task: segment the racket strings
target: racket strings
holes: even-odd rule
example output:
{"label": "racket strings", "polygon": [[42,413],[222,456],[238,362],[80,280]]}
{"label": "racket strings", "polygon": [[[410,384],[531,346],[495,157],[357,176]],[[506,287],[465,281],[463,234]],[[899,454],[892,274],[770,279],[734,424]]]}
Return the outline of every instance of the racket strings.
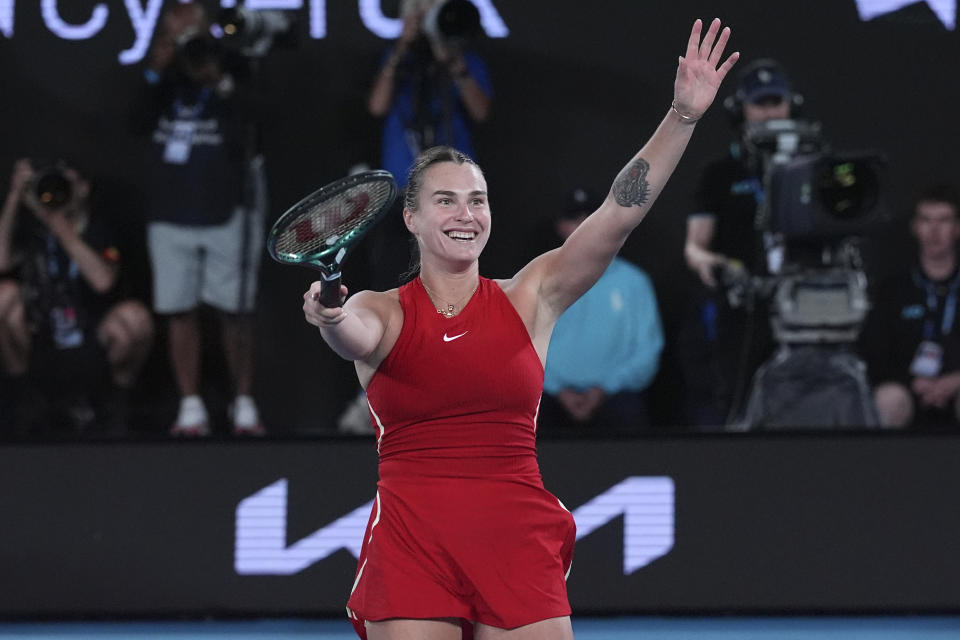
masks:
{"label": "racket strings", "polygon": [[385,181],[363,183],[346,189],[340,193],[322,200],[312,207],[308,207],[301,215],[290,221],[289,226],[276,238],[276,251],[281,254],[296,256],[320,253],[329,248],[364,232],[367,226],[374,222],[380,210],[392,199],[393,186]]}

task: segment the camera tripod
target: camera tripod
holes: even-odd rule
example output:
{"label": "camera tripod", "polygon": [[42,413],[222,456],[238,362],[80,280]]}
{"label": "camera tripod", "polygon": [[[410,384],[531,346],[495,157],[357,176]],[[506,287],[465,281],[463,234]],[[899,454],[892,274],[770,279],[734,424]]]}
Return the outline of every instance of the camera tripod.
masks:
{"label": "camera tripod", "polygon": [[845,269],[828,270],[808,270],[779,278],[775,281],[771,322],[778,345],[776,352],[754,373],[744,412],[727,426],[732,431],[826,428],[862,429],[879,427],[879,420],[864,365],[853,348],[867,305],[862,272]]}

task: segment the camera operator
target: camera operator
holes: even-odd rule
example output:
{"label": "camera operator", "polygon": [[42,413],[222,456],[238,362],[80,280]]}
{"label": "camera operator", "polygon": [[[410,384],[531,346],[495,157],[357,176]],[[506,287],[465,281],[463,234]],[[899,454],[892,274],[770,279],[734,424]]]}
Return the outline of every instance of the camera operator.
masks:
{"label": "camera operator", "polygon": [[[688,216],[684,254],[685,262],[706,288],[699,297],[682,341],[681,354],[691,415],[687,418],[697,426],[710,427],[728,423],[743,401],[752,373],[773,352],[774,344],[765,306],[761,300],[753,301],[753,308],[731,308],[723,291],[723,281],[736,273],[765,274],[777,269],[780,256],[777,247],[755,229],[757,212],[763,201],[763,166],[746,151],[741,137],[724,157],[708,165],[703,174],[696,194],[698,211]],[[746,66],[740,74],[736,91],[723,104],[742,137],[750,123],[789,119],[802,98],[792,90],[790,80],[780,64],[770,59],[759,59]]]}
{"label": "camera operator", "polygon": [[924,190],[916,200],[909,227],[918,249],[916,263],[905,271],[891,275],[880,284],[860,336],[859,350],[866,363],[882,425],[891,427],[956,428],[960,423],[960,327],[956,319],[960,282],[960,259],[957,244],[960,239],[960,196],[953,186],[937,185]]}
{"label": "camera operator", "polygon": [[[0,215],[0,359],[9,378],[6,385],[21,404],[14,413],[19,417],[18,429],[27,430],[42,418],[29,392],[35,386],[52,400],[48,403],[68,417],[74,428],[87,429],[97,417],[89,402],[92,395],[105,423],[116,435],[126,427],[128,396],[146,359],[152,342],[153,324],[149,310],[140,301],[125,297],[116,225],[90,208],[90,183],[75,170],[62,163],[37,170],[28,159],[16,161],[7,196]],[[100,393],[100,373],[107,364],[114,385],[109,394]]]}
{"label": "camera operator", "polygon": [[201,4],[189,2],[175,5],[163,15],[159,32],[151,50],[142,93],[133,106],[132,117],[136,130],[151,137],[147,152],[148,194],[148,242],[153,271],[155,311],[167,319],[169,356],[180,396],[179,411],[170,432],[174,435],[199,436],[210,434],[210,415],[200,394],[202,341],[199,305],[207,304],[218,312],[224,352],[236,394],[229,408],[234,434],[259,435],[264,431],[251,393],[253,382],[253,311],[263,238],[265,195],[262,161],[257,148],[256,123],[263,106],[249,81],[250,65],[241,53],[221,46],[210,34],[210,22]]}

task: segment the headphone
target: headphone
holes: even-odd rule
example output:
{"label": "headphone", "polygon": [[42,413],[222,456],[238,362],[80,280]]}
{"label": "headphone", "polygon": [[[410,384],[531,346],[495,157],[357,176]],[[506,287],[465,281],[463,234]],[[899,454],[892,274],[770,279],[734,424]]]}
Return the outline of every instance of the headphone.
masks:
{"label": "headphone", "polygon": [[[744,83],[746,78],[762,69],[766,69],[787,79],[788,85],[792,84],[789,80],[789,75],[781,64],[772,58],[762,58],[754,61],[745,66],[737,76],[737,88],[735,92],[724,99],[722,105],[732,126],[739,128],[744,122],[743,108],[745,100]],[[787,99],[790,108],[789,117],[795,118],[801,115],[805,99],[803,95],[797,92],[790,85],[790,93]]]}

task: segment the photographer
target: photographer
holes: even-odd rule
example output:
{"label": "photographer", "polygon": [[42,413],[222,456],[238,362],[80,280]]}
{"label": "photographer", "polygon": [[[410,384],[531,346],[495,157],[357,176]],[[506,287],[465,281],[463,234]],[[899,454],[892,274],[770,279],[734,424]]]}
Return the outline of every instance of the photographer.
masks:
{"label": "photographer", "polygon": [[[149,353],[154,327],[148,309],[137,300],[125,299],[116,225],[90,209],[90,185],[76,170],[61,163],[37,172],[30,160],[17,160],[0,217],[0,336],[0,359],[9,378],[6,385],[18,403],[19,429],[27,429],[42,418],[28,393],[27,375],[50,400],[53,407],[67,414],[74,428],[90,428],[96,417],[86,395],[98,395],[102,418],[115,433],[125,429],[128,396]],[[109,395],[99,389],[101,367],[108,364],[113,386]]]}
{"label": "photographer", "polygon": [[229,408],[234,434],[259,435],[264,431],[251,393],[253,381],[253,314],[266,208],[262,161],[256,146],[256,116],[262,109],[248,81],[250,66],[240,53],[226,49],[210,35],[210,23],[202,6],[189,1],[173,7],[163,15],[159,32],[150,53],[142,94],[133,107],[132,117],[136,130],[151,137],[147,154],[148,194],[148,241],[153,271],[155,311],[167,319],[169,355],[181,402],[171,430],[172,435],[201,436],[210,434],[210,415],[200,394],[202,341],[199,305],[206,304],[218,311],[224,354],[231,373],[235,396]]}
{"label": "photographer", "polygon": [[[746,153],[742,141],[730,145],[729,153],[706,168],[697,190],[697,212],[688,216],[684,252],[685,262],[706,288],[699,297],[681,341],[681,349],[691,422],[698,426],[709,427],[726,424],[742,403],[752,374],[773,350],[773,342],[765,306],[760,303],[754,309],[731,308],[723,293],[723,275],[742,268],[753,274],[765,274],[778,267],[777,247],[756,230],[755,219],[763,198],[762,166]],[[799,101],[783,68],[772,59],[760,59],[746,66],[740,74],[736,91],[724,104],[741,137],[749,124],[791,118],[793,107]]]}
{"label": "photographer", "polygon": [[486,121],[490,110],[492,90],[486,63],[470,46],[481,32],[479,13],[474,5],[467,0],[442,0],[438,1],[407,0],[402,4],[403,32],[389,51],[375,79],[369,96],[368,109],[373,116],[385,118],[382,142],[382,166],[395,176],[402,187],[415,157],[424,149],[438,145],[450,145],[474,157],[471,135],[471,125]]}

